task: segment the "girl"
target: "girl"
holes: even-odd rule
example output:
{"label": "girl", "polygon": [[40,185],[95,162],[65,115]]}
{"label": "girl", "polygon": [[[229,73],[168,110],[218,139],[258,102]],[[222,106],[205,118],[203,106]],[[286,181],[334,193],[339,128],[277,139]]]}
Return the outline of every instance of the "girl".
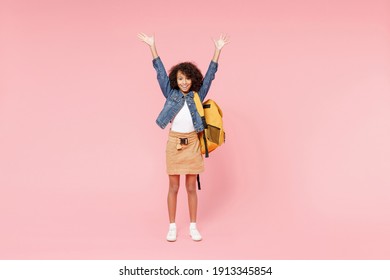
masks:
{"label": "girl", "polygon": [[165,128],[171,121],[171,127],[168,138],[166,150],[166,159],[167,171],[169,178],[169,188],[167,201],[170,225],[166,239],[169,241],[176,241],[177,233],[175,221],[177,200],[177,196],[180,182],[180,175],[185,175],[190,218],[190,226],[189,231],[190,235],[194,241],[200,241],[202,238],[196,226],[197,210],[197,203],[196,182],[197,174],[201,173],[204,169],[203,158],[200,151],[199,141],[197,133],[204,130],[203,123],[194,103],[194,92],[198,93],[201,100],[203,101],[207,94],[218,67],[218,60],[222,49],[228,42],[226,35],[221,35],[218,40],[214,40],[215,48],[214,55],[204,78],[199,70],[194,64],[187,62],[181,63],[172,67],[168,76],[161,60],[157,53],[154,36],[149,36],[143,33],[139,33],[138,38],[149,46],[153,57],[153,65],[157,73],[157,78],[161,89],[166,99],[164,106],[156,121],[161,128]]}

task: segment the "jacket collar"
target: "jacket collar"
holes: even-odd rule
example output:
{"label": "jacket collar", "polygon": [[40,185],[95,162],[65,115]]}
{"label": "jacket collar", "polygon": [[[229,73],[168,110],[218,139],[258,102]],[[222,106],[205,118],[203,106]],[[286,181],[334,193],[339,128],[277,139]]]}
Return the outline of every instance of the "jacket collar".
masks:
{"label": "jacket collar", "polygon": [[188,92],[190,93],[185,94],[181,92],[181,94],[185,95],[183,96],[188,96],[192,98],[194,98],[194,92],[192,91]]}

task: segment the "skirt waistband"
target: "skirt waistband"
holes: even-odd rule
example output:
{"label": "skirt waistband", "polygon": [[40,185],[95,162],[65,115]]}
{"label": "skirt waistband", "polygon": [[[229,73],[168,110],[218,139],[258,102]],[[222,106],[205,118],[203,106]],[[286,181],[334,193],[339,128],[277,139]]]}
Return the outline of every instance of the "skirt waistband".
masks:
{"label": "skirt waistband", "polygon": [[191,142],[197,139],[198,139],[198,135],[196,131],[186,133],[178,132],[177,132],[170,130],[169,134],[169,138],[175,139],[182,138],[187,138],[189,142]]}

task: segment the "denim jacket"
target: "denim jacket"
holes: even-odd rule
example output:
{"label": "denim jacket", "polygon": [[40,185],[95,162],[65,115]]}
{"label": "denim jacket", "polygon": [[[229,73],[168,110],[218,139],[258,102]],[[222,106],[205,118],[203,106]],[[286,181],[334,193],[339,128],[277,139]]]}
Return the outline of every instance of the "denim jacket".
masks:
{"label": "denim jacket", "polygon": [[[197,133],[205,130],[200,116],[197,110],[193,99],[194,97],[194,92],[192,91],[185,95],[178,89],[172,89],[170,85],[170,81],[160,57],[158,57],[153,60],[153,66],[157,73],[157,79],[163,94],[166,99],[164,106],[157,119],[156,123],[163,129],[171,122],[184,105],[185,100],[187,102],[191,115],[194,127]],[[208,69],[204,78],[203,83],[198,93],[202,102],[207,94],[218,67],[217,63],[211,61]]]}

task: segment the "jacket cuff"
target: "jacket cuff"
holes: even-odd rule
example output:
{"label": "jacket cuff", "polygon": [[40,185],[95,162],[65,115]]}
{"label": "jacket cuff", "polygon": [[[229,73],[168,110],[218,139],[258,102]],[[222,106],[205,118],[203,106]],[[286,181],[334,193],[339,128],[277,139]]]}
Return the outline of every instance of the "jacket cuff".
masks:
{"label": "jacket cuff", "polygon": [[215,62],[211,60],[209,67],[210,69],[214,69],[217,70],[218,68],[218,63]]}

